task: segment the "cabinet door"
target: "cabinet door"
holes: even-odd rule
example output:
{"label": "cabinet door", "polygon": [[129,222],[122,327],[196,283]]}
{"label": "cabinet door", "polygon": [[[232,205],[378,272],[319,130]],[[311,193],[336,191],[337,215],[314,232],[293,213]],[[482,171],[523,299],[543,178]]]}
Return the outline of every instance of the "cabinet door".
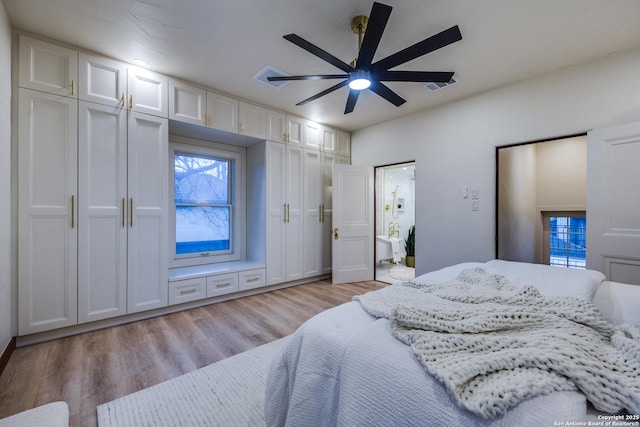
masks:
{"label": "cabinet door", "polygon": [[320,149],[321,147],[323,135],[322,128],[320,124],[310,121],[305,121],[304,129],[305,135],[305,147],[316,149]]}
{"label": "cabinet door", "polygon": [[168,117],[168,79],[166,76],[137,67],[129,66],[128,71],[128,83],[127,87],[129,96],[128,103],[129,109],[135,112],[148,114],[166,118]]}
{"label": "cabinet door", "polygon": [[286,142],[296,145],[304,146],[305,140],[305,128],[306,120],[302,118],[298,117],[290,116],[286,116],[286,125],[287,135]]}
{"label": "cabinet door", "polygon": [[320,275],[322,216],[322,196],[323,174],[323,165],[320,151],[314,150],[304,150],[304,157],[304,252],[304,276],[308,277]]}
{"label": "cabinet door", "polygon": [[350,133],[344,131],[338,130],[336,133],[337,138],[336,145],[336,153],[342,156],[350,157]]}
{"label": "cabinet door", "polygon": [[24,335],[77,324],[77,213],[75,209],[77,200],[77,100],[25,89],[19,89],[18,141],[18,280],[19,284],[18,301],[18,334]]}
{"label": "cabinet door", "polygon": [[238,100],[219,94],[211,92],[207,92],[207,104],[208,126],[217,129],[234,133],[238,133]]}
{"label": "cabinet door", "polygon": [[304,231],[303,226],[303,194],[304,188],[303,184],[304,176],[303,172],[304,164],[303,148],[286,144],[286,160],[285,164],[286,178],[285,182],[287,199],[287,221],[285,229],[286,242],[285,245],[286,269],[286,277],[287,281],[297,280],[303,277],[303,260],[304,244],[303,235]]}
{"label": "cabinet door", "polygon": [[76,85],[78,80],[78,52],[73,50],[21,35],[19,42],[19,86],[64,96],[77,97]]}
{"label": "cabinet door", "polygon": [[266,195],[267,205],[266,250],[267,284],[274,284],[286,282],[285,243],[286,209],[286,199],[285,192],[286,186],[285,163],[285,157],[286,145],[269,141],[266,145]]}
{"label": "cabinet door", "polygon": [[281,142],[285,142],[287,132],[285,115],[274,111],[267,110],[266,139],[272,141]]}
{"label": "cabinet door", "polygon": [[321,150],[332,153],[336,151],[336,131],[333,129],[322,125],[321,130],[322,139],[321,142]]}
{"label": "cabinet door", "polygon": [[127,270],[127,229],[125,209],[127,193],[127,114],[125,109],[81,101],[79,105],[79,133],[78,144],[79,166],[78,197],[79,233],[78,278],[78,322],[83,323],[126,314]]}
{"label": "cabinet door", "polygon": [[251,136],[256,138],[265,139],[266,135],[266,110],[261,107],[246,103],[240,101],[239,106],[239,133],[245,135]]}
{"label": "cabinet door", "polygon": [[175,80],[171,80],[169,84],[169,118],[175,120],[206,126],[206,90]]}
{"label": "cabinet door", "polygon": [[115,107],[125,108],[127,65],[123,63],[107,58],[89,55],[84,53],[80,53],[79,58],[79,74],[78,93],[79,99]]}
{"label": "cabinet door", "polygon": [[322,212],[320,236],[320,274],[329,274],[332,270],[332,219],[333,215],[332,200],[332,190],[333,186],[332,179],[333,165],[338,163],[338,158],[335,154],[323,153],[322,160],[322,179],[321,188],[322,194],[321,198],[322,208]]}
{"label": "cabinet door", "polygon": [[168,281],[167,277],[168,259],[167,245],[168,237],[168,217],[167,212],[168,182],[168,120],[135,112],[129,114],[128,127],[128,264],[128,313],[136,312],[166,306],[168,301]]}

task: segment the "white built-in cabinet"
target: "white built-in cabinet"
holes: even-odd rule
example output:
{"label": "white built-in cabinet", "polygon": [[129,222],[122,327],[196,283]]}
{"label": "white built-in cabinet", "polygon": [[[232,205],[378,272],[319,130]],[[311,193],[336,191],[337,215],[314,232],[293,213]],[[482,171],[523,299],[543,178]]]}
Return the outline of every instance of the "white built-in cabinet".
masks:
{"label": "white built-in cabinet", "polygon": [[204,89],[176,79],[171,79],[169,90],[169,118],[180,121],[208,127],[261,139],[266,139],[267,123],[267,110],[259,106],[237,100],[233,98]]}
{"label": "white built-in cabinet", "polygon": [[337,156],[332,153],[328,153],[315,150],[306,149],[304,153],[304,270],[304,277],[311,277],[331,273],[331,223],[332,217],[331,192],[332,168]]}
{"label": "white built-in cabinet", "polygon": [[23,335],[77,324],[77,301],[78,229],[77,206],[78,197],[77,176],[77,99],[20,88],[19,94],[18,139],[18,278],[19,282],[18,301],[18,333]]}
{"label": "white built-in cabinet", "polygon": [[[18,140],[19,207],[18,211],[19,233],[19,335],[30,334],[168,305],[167,262],[168,123],[165,117],[168,112],[167,78],[118,63],[110,59],[75,53],[75,60],[68,48],[63,56],[58,46],[22,36],[20,40],[20,57]],[[76,67],[69,90],[63,91],[63,79],[52,68],[56,64],[61,69]]]}
{"label": "white built-in cabinet", "polygon": [[267,141],[266,148],[266,169],[267,231],[266,244],[267,284],[273,284],[302,279],[304,275],[303,266],[303,206],[304,152],[303,148],[295,145],[278,143]]}
{"label": "white built-in cabinet", "polygon": [[[22,35],[19,40],[18,157],[18,331],[21,336],[198,300],[329,274],[331,270],[331,170],[334,163],[350,163],[350,134],[296,116],[284,114],[109,58],[78,51]],[[258,226],[267,235],[256,239],[264,247],[265,259],[228,265],[195,266],[168,271],[168,119],[194,124],[262,140],[265,172],[252,197],[263,200],[260,208],[266,227]]]}

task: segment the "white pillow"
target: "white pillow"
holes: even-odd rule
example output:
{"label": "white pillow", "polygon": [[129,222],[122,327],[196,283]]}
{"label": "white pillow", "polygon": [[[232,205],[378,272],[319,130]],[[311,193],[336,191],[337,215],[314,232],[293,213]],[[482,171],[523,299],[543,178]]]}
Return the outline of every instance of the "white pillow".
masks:
{"label": "white pillow", "polygon": [[464,269],[477,267],[484,268],[484,264],[477,262],[466,262],[442,268],[419,276],[414,279],[413,282],[421,284],[429,284],[440,283],[454,280],[459,274]]}
{"label": "white pillow", "polygon": [[593,303],[612,324],[616,325],[624,323],[631,323],[640,325],[640,285],[625,284],[616,282],[604,281],[598,289],[594,298]]}
{"label": "white pillow", "polygon": [[542,295],[549,296],[564,296],[581,298],[592,302],[599,285],[606,279],[603,274],[594,270],[588,270],[572,269],[539,264],[535,264],[500,260],[493,260],[485,263],[484,268],[487,272],[506,276],[512,285],[520,287],[531,285],[537,288]]}

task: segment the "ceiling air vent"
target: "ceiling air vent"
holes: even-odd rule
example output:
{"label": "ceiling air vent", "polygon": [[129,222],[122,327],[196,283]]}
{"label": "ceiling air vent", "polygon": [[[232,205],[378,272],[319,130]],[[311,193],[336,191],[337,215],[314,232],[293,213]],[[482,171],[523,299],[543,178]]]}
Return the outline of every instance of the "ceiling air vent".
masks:
{"label": "ceiling air vent", "polygon": [[253,79],[257,80],[266,84],[273,87],[278,88],[288,83],[288,81],[268,81],[267,78],[270,77],[276,77],[274,76],[283,77],[288,76],[288,74],[271,66],[266,66],[261,70],[257,74],[253,76]]}
{"label": "ceiling air vent", "polygon": [[456,77],[452,77],[448,82],[432,82],[425,85],[424,87],[428,90],[433,92],[448,86],[450,86],[458,82],[455,78]]}

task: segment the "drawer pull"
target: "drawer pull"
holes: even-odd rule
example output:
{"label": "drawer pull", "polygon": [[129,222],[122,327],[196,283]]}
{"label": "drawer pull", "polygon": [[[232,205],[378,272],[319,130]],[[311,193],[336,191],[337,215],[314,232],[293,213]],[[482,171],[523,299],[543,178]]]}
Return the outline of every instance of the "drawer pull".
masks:
{"label": "drawer pull", "polygon": [[194,289],[184,290],[180,291],[180,295],[185,295],[192,294],[197,292],[197,289],[193,288]]}
{"label": "drawer pull", "polygon": [[247,279],[246,282],[255,282],[259,280],[261,278],[257,277],[255,277],[253,278]]}
{"label": "drawer pull", "polygon": [[227,287],[231,285],[231,283],[227,282],[228,283],[224,283],[218,284],[217,283],[216,288],[222,288]]}

